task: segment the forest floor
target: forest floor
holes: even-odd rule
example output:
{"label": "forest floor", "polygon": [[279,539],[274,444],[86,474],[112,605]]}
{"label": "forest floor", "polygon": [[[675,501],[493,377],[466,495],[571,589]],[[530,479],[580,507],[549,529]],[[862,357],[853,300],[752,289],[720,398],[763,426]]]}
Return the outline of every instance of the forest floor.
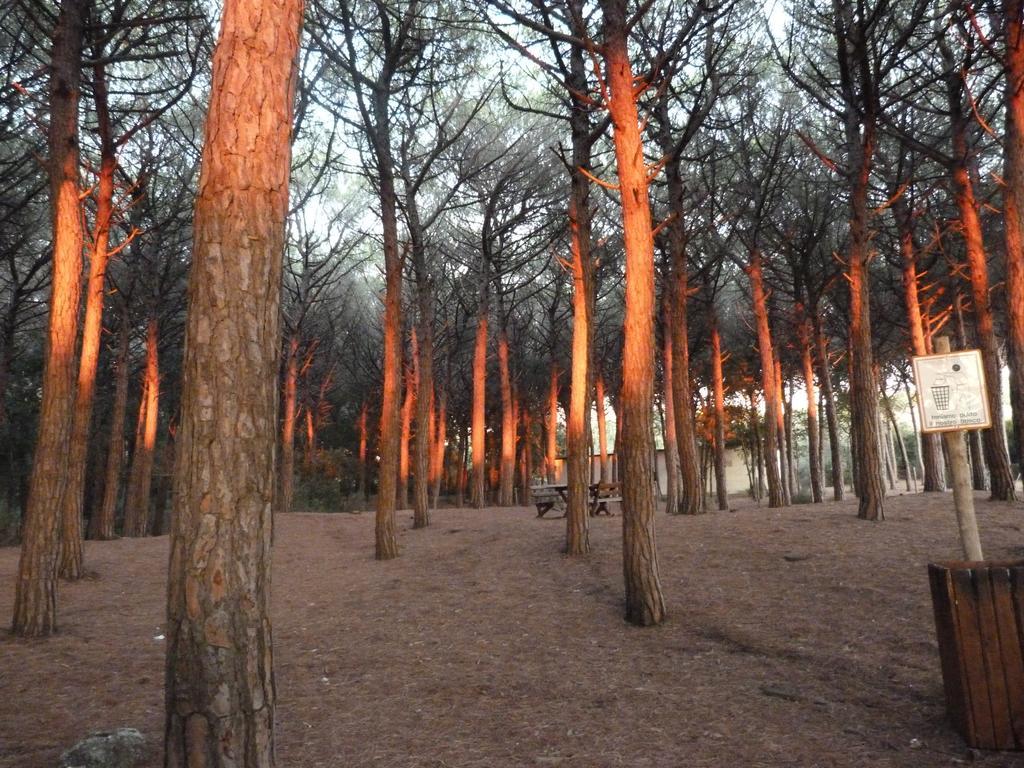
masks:
{"label": "forest floor", "polygon": [[[373,561],[373,515],[293,514],[278,520],[273,581],[278,764],[292,768],[385,766],[395,768],[683,766],[687,768],[830,767],[1024,766],[1024,755],[971,752],[947,725],[926,574],[928,560],[956,558],[959,551],[950,495],[890,497],[884,524],[857,520],[853,502],[768,511],[737,500],[741,509],[691,518],[657,516],[660,568],[670,616],[660,628],[638,629],[622,622],[620,516],[592,520],[592,555],[572,561],[559,554],[565,525],[558,519],[537,519],[532,509],[439,510],[426,531],[412,531],[409,512],[400,512],[402,557],[384,564]],[[163,622],[167,537],[86,543],[88,578],[60,589],[60,635],[44,641],[17,640],[0,632],[0,767],[53,768],[60,752],[91,731],[130,725],[147,734],[153,766],[159,765],[163,701]],[[1024,507],[978,501],[985,553],[992,559],[1024,556]],[[0,617],[10,617],[18,551],[0,548]]]}

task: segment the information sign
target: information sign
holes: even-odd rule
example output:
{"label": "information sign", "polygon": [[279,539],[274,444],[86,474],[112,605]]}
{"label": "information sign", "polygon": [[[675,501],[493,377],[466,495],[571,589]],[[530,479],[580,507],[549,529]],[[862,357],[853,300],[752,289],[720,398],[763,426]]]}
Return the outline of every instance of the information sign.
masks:
{"label": "information sign", "polygon": [[986,393],[985,379],[980,350],[964,350],[951,353],[912,357],[922,423],[921,431],[927,433],[986,428],[992,426]]}

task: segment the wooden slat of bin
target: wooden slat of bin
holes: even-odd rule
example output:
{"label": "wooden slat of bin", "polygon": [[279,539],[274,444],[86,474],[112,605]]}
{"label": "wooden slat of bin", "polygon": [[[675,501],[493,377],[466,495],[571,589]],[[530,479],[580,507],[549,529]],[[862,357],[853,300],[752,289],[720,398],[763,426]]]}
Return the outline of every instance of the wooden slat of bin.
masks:
{"label": "wooden slat of bin", "polygon": [[967,680],[967,705],[970,711],[973,739],[969,738],[974,746],[985,749],[995,748],[996,744],[990,703],[986,668],[983,658],[983,641],[980,633],[976,591],[972,570],[952,570],[954,603],[953,607],[958,635],[961,661]]}
{"label": "wooden slat of bin", "polygon": [[1024,574],[1024,570],[1005,567],[992,567],[989,574],[992,582],[993,602],[999,635],[999,639],[1006,685],[1006,694],[1014,740],[1012,747],[1018,749],[1024,747],[1024,650],[1013,599],[1013,573]]}
{"label": "wooden slat of bin", "polygon": [[957,731],[966,738],[973,730],[970,711],[966,705],[967,699],[967,680],[957,652],[959,645],[955,618],[950,598],[953,593],[951,573],[948,569],[939,565],[931,564],[929,570],[933,606],[948,715]]}
{"label": "wooden slat of bin", "polygon": [[991,710],[994,745],[997,749],[1011,749],[1015,746],[1004,669],[1004,662],[995,607],[995,597],[991,576],[992,568],[982,567],[975,570],[973,581],[977,596],[976,609],[977,607],[983,661],[985,668],[985,677]]}

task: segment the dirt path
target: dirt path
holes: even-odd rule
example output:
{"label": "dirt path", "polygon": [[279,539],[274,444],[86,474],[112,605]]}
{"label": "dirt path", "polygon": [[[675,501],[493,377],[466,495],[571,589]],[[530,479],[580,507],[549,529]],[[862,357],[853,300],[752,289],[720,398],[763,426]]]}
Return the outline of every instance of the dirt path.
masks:
{"label": "dirt path", "polygon": [[[910,768],[955,765],[1024,766],[1024,755],[970,755],[946,724],[925,568],[926,561],[959,554],[949,496],[891,498],[885,524],[859,522],[850,503],[774,511],[750,508],[692,519],[658,517],[660,564],[671,617],[663,627],[641,630],[621,622],[620,518],[594,520],[592,557],[574,562],[559,555],[563,522],[536,519],[532,510],[441,510],[427,531],[412,531],[403,512],[402,558],[385,564],[372,560],[372,516],[295,514],[280,520],[275,554],[274,593],[279,765],[300,768],[321,766],[456,767],[497,766],[751,768],[763,766]],[[157,765],[162,722],[163,598],[167,541],[158,539],[86,543],[86,559],[93,578],[62,588],[59,637],[30,643],[0,633],[0,767],[54,766],[59,752],[92,730],[121,726],[139,727],[154,744],[152,764]],[[1024,507],[978,503],[983,542],[990,558],[1024,556]],[[0,549],[0,622],[10,616],[18,552]]]}

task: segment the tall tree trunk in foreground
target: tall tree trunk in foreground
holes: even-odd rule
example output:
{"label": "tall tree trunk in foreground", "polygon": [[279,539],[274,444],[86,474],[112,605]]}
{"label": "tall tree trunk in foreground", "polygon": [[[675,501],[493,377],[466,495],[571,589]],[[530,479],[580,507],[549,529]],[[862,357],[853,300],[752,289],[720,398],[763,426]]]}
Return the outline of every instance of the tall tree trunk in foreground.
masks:
{"label": "tall tree trunk in foreground", "polygon": [[150,501],[158,422],[159,380],[157,337],[157,319],[151,316],[147,324],[146,363],[140,408],[141,436],[134,446],[130,473],[131,478],[125,503],[125,514],[124,535],[131,537],[147,536],[150,519]]}
{"label": "tall tree trunk in foreground", "polygon": [[868,188],[875,147],[875,128],[873,116],[865,121],[861,137],[860,121],[852,112],[847,120],[847,134],[851,152],[850,164],[853,173],[850,206],[848,257],[849,264],[851,369],[850,396],[853,423],[852,436],[856,449],[855,468],[859,498],[858,517],[868,520],[884,520],[884,492],[878,430],[878,389],[874,374],[870,310],[870,281],[868,268],[870,243],[868,200]]}
{"label": "tall tree trunk in foreground", "polygon": [[378,451],[380,457],[378,473],[378,492],[375,519],[375,557],[379,560],[389,560],[399,555],[395,520],[401,437],[400,402],[402,395],[402,317],[401,304],[403,260],[398,241],[397,198],[389,128],[390,122],[388,90],[381,89],[374,92],[372,107],[375,127],[373,144],[381,209],[382,241],[385,264],[383,382]]}
{"label": "tall tree trunk in foreground", "polygon": [[546,483],[553,484],[557,482],[557,464],[556,460],[557,446],[557,435],[559,392],[558,380],[559,372],[557,365],[552,363],[549,386],[546,431],[545,469]]}
{"label": "tall tree trunk in foreground", "polygon": [[105,296],[105,281],[109,250],[109,236],[113,208],[114,180],[116,161],[107,98],[105,66],[100,62],[93,66],[93,88],[101,150],[101,159],[97,185],[95,228],[90,246],[89,270],[71,441],[67,447],[68,461],[67,484],[61,502],[62,533],[59,573],[64,579],[75,580],[83,575],[82,527],[86,469],[102,329],[102,315]]}
{"label": "tall tree trunk in foreground", "polygon": [[[912,355],[919,356],[928,354],[918,289],[919,281],[917,258],[917,246],[914,236],[912,212],[908,203],[900,196],[893,204],[893,211],[899,232],[904,303],[909,327]],[[939,436],[931,432],[920,436],[921,463],[923,467],[923,488],[925,492],[940,492],[945,490],[942,468],[942,459]]]}
{"label": "tall tree trunk in foreground", "polygon": [[515,417],[509,357],[509,342],[506,328],[502,327],[499,333],[498,344],[499,374],[501,395],[502,425],[499,472],[499,506],[506,507],[512,506],[514,502],[516,432],[518,423]]}
{"label": "tall tree trunk in foreground", "polygon": [[711,352],[712,374],[712,393],[714,405],[714,469],[718,510],[729,510],[725,463],[726,421],[722,349],[716,314],[712,306],[711,313]]}
{"label": "tall tree trunk in foreground", "polygon": [[779,418],[773,347],[768,318],[763,276],[762,259],[760,252],[755,248],[750,255],[750,260],[746,270],[750,281],[758,341],[758,347],[761,365],[762,390],[764,394],[766,435],[764,451],[769,501],[769,507],[775,508],[784,506],[785,500],[780,472],[778,447],[779,441],[778,432]]}
{"label": "tall tree trunk in foreground", "polygon": [[294,462],[299,352],[299,337],[294,333],[288,340],[285,365],[283,412],[281,436],[280,477],[279,503],[276,511],[282,513],[291,513],[294,493]]}
{"label": "tall tree trunk in foreground", "polygon": [[606,82],[610,92],[609,110],[614,131],[615,154],[622,205],[626,279],[621,401],[621,450],[623,474],[623,555],[627,621],[640,625],[659,624],[665,617],[665,605],[659,577],[654,520],[653,427],[654,335],[654,249],[647,177],[627,41],[626,0],[601,0],[604,22],[604,57]]}
{"label": "tall tree trunk in foreground", "polygon": [[[486,365],[488,326],[486,288],[482,287],[478,312],[473,365],[472,423],[471,431],[472,439],[471,475],[470,482],[470,502],[472,507],[479,509],[485,505],[486,495]],[[481,280],[487,280],[485,275]]]}
{"label": "tall tree trunk in foreground", "polygon": [[47,636],[56,630],[57,573],[60,541],[60,505],[67,478],[67,447],[71,438],[75,395],[75,348],[77,339],[83,236],[80,211],[78,117],[85,4],[82,0],[63,0],[54,33],[49,84],[50,110],[47,169],[49,177],[53,228],[53,262],[38,434],[24,518],[12,627],[14,634],[22,636]]}
{"label": "tall tree trunk in foreground", "polygon": [[128,353],[130,336],[127,309],[125,309],[119,333],[118,351],[115,366],[115,392],[111,420],[109,444],[105,468],[105,477],[102,502],[91,520],[89,534],[91,539],[106,540],[114,538],[116,510],[121,483],[120,479],[125,449],[124,441],[129,377]]}
{"label": "tall tree trunk in foreground", "polygon": [[276,456],[280,343],[280,292],[288,199],[294,70],[303,9],[301,0],[225,0],[220,37],[214,55],[211,93],[195,217],[186,335],[168,586],[165,759],[166,768],[271,768],[274,764],[274,719],[275,699],[269,606],[272,512],[276,499]]}
{"label": "tall tree trunk in foreground", "polygon": [[1005,116],[1003,198],[1006,271],[1007,334],[1007,355],[1010,371],[1010,396],[1018,467],[1024,470],[1024,22],[1024,2],[1020,0],[1006,0],[1003,12],[1004,26]]}
{"label": "tall tree trunk in foreground", "polygon": [[982,432],[985,459],[989,472],[992,500],[1013,500],[1015,496],[1014,483],[1009,464],[1003,426],[1001,369],[990,299],[989,275],[977,202],[970,173],[970,152],[967,139],[967,120],[963,113],[962,96],[963,83],[960,69],[956,66],[948,45],[942,44],[949,110],[953,156],[951,171],[955,201],[960,215],[960,222],[972,292],[973,307],[978,339],[982,354],[990,411],[993,427]]}

